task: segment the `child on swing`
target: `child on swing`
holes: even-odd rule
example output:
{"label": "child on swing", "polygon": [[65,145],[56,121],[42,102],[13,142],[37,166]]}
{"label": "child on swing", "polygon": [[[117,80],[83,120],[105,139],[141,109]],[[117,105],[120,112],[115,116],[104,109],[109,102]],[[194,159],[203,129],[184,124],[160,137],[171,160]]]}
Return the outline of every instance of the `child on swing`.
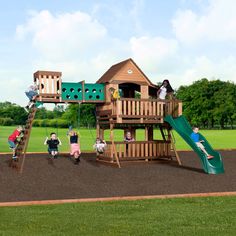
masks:
{"label": "child on swing", "polygon": [[93,146],[93,147],[96,151],[97,153],[97,157],[100,153],[101,154],[104,152],[107,145],[105,140],[103,140],[98,137],[97,137],[94,145]]}
{"label": "child on swing", "polygon": [[47,136],[45,142],[44,140],[44,145],[48,145],[48,151],[52,158],[57,158],[58,152],[58,145],[62,145],[61,141],[60,140],[57,136],[56,133],[52,132],[50,135],[50,139],[49,140]]}
{"label": "child on swing", "polygon": [[74,164],[78,164],[80,161],[80,155],[81,155],[79,139],[78,133],[76,131],[70,130],[68,134],[69,135],[70,147],[70,155],[73,156],[74,156]]}

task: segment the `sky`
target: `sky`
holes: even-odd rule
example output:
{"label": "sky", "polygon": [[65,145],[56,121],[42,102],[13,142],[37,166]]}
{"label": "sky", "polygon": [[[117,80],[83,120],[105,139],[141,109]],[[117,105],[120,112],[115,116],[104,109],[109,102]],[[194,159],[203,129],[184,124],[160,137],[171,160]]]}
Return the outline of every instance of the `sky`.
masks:
{"label": "sky", "polygon": [[27,98],[24,93],[28,86],[33,83],[33,73],[38,70],[58,71],[62,72],[62,82],[78,82],[83,80],[87,83],[94,83],[114,64],[127,59],[132,58],[141,69],[154,84],[161,82],[165,79],[169,79],[173,88],[177,89],[182,85],[189,85],[202,78],[206,78],[210,80],[219,79],[223,81],[230,81],[236,83],[236,0],[112,0],[7,0],[0,0],[0,102],[8,101],[23,106],[27,103]]}

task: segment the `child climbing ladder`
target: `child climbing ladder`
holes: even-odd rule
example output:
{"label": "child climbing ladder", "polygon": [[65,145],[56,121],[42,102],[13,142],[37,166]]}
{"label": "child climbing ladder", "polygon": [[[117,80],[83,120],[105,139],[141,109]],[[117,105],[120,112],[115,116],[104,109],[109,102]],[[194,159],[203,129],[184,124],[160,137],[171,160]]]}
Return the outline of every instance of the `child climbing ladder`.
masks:
{"label": "child climbing ladder", "polygon": [[13,153],[12,159],[15,161],[19,160],[18,159],[17,154],[16,156],[16,151],[19,140],[17,139],[20,138],[22,136],[23,132],[23,128],[22,126],[18,126],[16,130],[14,130],[14,131],[8,138],[8,143],[10,148],[12,149]]}

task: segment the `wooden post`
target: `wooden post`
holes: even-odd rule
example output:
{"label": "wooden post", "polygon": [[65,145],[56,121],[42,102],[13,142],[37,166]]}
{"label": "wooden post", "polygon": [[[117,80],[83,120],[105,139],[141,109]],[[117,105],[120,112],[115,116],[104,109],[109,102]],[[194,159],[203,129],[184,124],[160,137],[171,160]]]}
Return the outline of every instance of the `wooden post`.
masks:
{"label": "wooden post", "polygon": [[27,130],[27,134],[23,148],[23,156],[20,166],[20,173],[22,174],[24,166],[26,153],[28,146],[29,141],[32,128],[33,122],[37,109],[38,108],[34,107],[31,109],[31,113],[29,113],[29,117],[30,117]]}
{"label": "wooden post", "polygon": [[100,137],[100,126],[98,122],[96,124],[96,137]]}
{"label": "wooden post", "polygon": [[149,97],[148,86],[146,85],[141,85],[140,87],[141,99],[148,99]]}
{"label": "wooden post", "polygon": [[114,135],[113,128],[113,124],[111,124],[110,127],[110,138],[112,145],[112,154],[116,155],[115,156],[118,167],[121,168],[119,160],[117,153],[116,147],[114,141]]}
{"label": "wooden post", "polygon": [[[149,126],[145,125],[145,141],[148,141],[148,127]],[[148,156],[148,145],[146,142],[144,146],[145,146],[145,157]],[[146,158],[145,161],[148,161],[148,158]]]}
{"label": "wooden post", "polygon": [[148,127],[149,126],[145,125],[145,141],[148,141]]}
{"label": "wooden post", "polygon": [[132,139],[133,137],[135,141],[136,139],[136,129],[134,128],[130,128]]}
{"label": "wooden post", "polygon": [[85,99],[85,88],[84,84],[85,86],[85,81],[81,81],[82,87],[82,100],[84,103]]}
{"label": "wooden post", "polygon": [[148,141],[153,141],[153,126],[149,126],[147,127],[148,129]]}
{"label": "wooden post", "polygon": [[116,112],[117,118],[117,123],[122,123],[122,117],[120,116],[122,113],[122,101],[121,100],[117,100],[116,103],[117,105],[116,110],[117,108]]}
{"label": "wooden post", "polygon": [[182,102],[179,102],[178,105],[178,116],[182,115]]}
{"label": "wooden post", "polygon": [[173,135],[171,131],[167,131],[169,132],[168,136],[169,135],[171,141],[171,145],[176,157],[177,161],[179,165],[182,165],[180,158],[176,149],[175,143],[174,143],[173,139]]}
{"label": "wooden post", "polygon": [[103,140],[104,140],[104,129],[101,129],[100,127],[99,138]]}

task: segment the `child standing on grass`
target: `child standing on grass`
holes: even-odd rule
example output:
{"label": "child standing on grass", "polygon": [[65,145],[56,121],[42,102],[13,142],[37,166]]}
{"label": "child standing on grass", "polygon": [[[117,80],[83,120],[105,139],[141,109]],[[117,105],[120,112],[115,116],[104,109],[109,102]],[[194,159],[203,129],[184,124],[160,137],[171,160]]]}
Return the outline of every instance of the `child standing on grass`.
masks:
{"label": "child standing on grass", "polygon": [[16,155],[16,150],[18,142],[18,138],[23,136],[21,136],[23,133],[23,128],[22,126],[18,126],[16,130],[14,130],[14,131],[8,138],[8,143],[10,148],[12,149],[13,153],[12,159],[15,161],[19,160],[17,159],[18,157]]}
{"label": "child standing on grass", "polygon": [[193,131],[190,137],[191,137],[192,140],[196,143],[197,147],[199,147],[207,157],[209,159],[215,158],[213,157],[215,156],[210,155],[206,150],[203,144],[201,144],[205,141],[204,140],[200,140],[200,136],[198,132],[199,132],[199,128],[197,127],[193,127]]}
{"label": "child standing on grass", "polygon": [[52,158],[57,158],[58,152],[58,145],[62,145],[61,141],[60,140],[57,136],[56,133],[52,132],[50,135],[50,139],[49,140],[47,136],[46,139],[44,143],[44,145],[48,145],[48,151]]}
{"label": "child standing on grass", "polygon": [[70,130],[68,134],[69,134],[70,148],[70,155],[74,156],[74,164],[78,164],[80,161],[80,155],[81,155],[79,139],[78,133],[76,131]]}

